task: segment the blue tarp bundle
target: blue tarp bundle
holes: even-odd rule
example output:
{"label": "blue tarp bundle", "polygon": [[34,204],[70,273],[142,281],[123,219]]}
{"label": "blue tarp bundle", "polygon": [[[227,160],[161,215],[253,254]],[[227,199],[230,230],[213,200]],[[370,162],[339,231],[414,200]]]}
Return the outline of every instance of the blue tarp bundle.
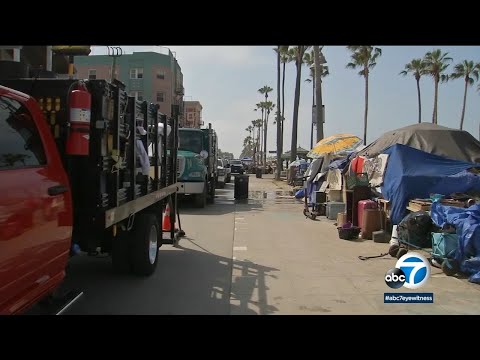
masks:
{"label": "blue tarp bundle", "polygon": [[455,258],[460,264],[461,271],[470,275],[469,282],[480,283],[480,205],[474,205],[466,209],[443,205],[437,202],[433,202],[431,210],[431,215],[432,219],[436,225],[442,227],[446,224],[450,224],[455,226],[457,234],[459,238],[459,244],[455,254]]}
{"label": "blue tarp bundle", "polygon": [[465,170],[479,165],[450,159],[428,153],[400,144],[396,144],[386,149],[384,153],[389,154],[388,163],[385,172],[382,193],[387,200],[391,200],[391,220],[393,224],[398,224],[408,213],[406,207],[410,199],[419,198],[428,198],[431,193],[436,193],[446,195],[456,192],[465,192],[473,190],[480,190],[480,177]]}

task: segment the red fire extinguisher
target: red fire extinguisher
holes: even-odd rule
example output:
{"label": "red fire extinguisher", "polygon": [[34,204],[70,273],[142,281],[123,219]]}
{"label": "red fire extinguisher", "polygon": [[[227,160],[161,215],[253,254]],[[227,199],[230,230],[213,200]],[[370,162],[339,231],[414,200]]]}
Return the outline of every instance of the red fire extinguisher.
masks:
{"label": "red fire extinguisher", "polygon": [[69,119],[70,129],[66,144],[66,153],[69,155],[74,155],[89,156],[89,150],[90,127],[91,113],[91,95],[88,91],[84,83],[79,82],[75,90],[72,90],[69,95],[69,105],[70,117]]}

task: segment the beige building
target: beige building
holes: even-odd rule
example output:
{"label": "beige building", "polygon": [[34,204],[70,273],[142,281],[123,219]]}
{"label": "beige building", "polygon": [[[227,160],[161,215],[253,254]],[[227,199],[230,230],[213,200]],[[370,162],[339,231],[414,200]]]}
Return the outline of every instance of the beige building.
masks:
{"label": "beige building", "polygon": [[202,116],[202,111],[203,107],[199,101],[184,101],[184,116],[185,122],[182,127],[193,128],[199,128],[203,125]]}

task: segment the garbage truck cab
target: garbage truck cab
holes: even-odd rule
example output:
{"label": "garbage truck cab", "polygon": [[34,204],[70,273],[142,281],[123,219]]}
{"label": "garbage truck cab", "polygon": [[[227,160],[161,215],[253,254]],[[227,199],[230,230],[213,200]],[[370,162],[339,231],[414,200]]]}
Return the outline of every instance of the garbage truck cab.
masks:
{"label": "garbage truck cab", "polygon": [[178,168],[179,194],[192,195],[194,199],[194,202],[197,207],[205,207],[207,202],[213,203],[215,195],[215,191],[217,175],[217,154],[218,150],[216,134],[209,123],[209,127],[205,129],[183,128],[179,129]]}

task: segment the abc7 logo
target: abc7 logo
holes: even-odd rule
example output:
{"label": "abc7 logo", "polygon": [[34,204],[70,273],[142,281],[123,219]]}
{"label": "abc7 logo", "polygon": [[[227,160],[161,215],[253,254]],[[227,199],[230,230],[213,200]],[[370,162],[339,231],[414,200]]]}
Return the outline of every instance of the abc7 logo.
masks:
{"label": "abc7 logo", "polygon": [[403,286],[410,289],[416,289],[424,285],[430,276],[430,265],[427,259],[421,254],[410,252],[410,253],[403,255],[397,262],[394,268],[387,271],[385,275],[385,282],[390,288],[397,289]]}

